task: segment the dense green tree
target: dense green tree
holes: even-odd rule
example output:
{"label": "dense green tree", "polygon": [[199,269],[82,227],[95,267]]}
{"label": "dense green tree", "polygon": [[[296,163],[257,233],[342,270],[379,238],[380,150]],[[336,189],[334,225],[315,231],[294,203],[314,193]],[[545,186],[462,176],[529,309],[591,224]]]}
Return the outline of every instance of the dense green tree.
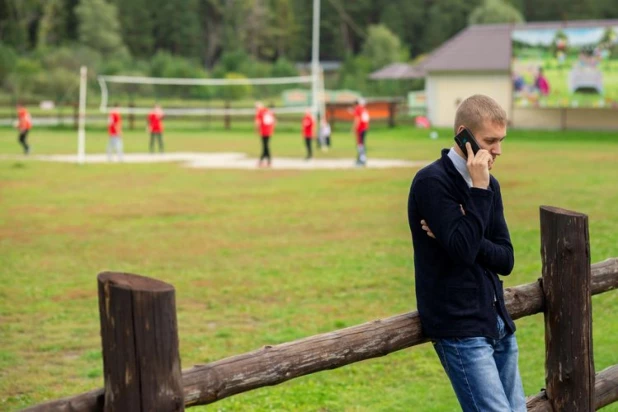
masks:
{"label": "dense green tree", "polygon": [[287,56],[289,49],[293,46],[293,41],[296,35],[297,28],[292,7],[290,0],[270,0],[270,14],[269,18],[270,22],[272,46],[277,57]]}
{"label": "dense green tree", "polygon": [[40,0],[0,0],[0,41],[11,46],[21,54],[35,48],[39,23],[42,16],[42,5]]}
{"label": "dense green tree", "polygon": [[513,6],[503,0],[484,0],[482,4],[476,7],[469,16],[468,21],[470,25],[477,24],[509,23],[521,23],[525,21],[521,13]]}
{"label": "dense green tree", "polygon": [[37,47],[58,46],[67,40],[67,15],[64,0],[47,0],[44,7],[43,15],[41,19],[38,32]]}
{"label": "dense green tree", "polygon": [[168,50],[173,54],[188,57],[200,58],[202,45],[199,41],[201,32],[200,27],[200,21],[198,15],[198,0],[151,0],[148,7],[150,7],[154,10],[153,25],[154,23],[155,50],[162,49]]}
{"label": "dense green tree", "polygon": [[272,68],[272,77],[278,77],[297,76],[298,72],[293,63],[284,57],[280,57],[274,64]]}
{"label": "dense green tree", "polygon": [[81,46],[65,46],[58,48],[47,50],[39,56],[37,56],[41,62],[45,70],[52,70],[55,68],[62,68],[73,73],[73,75],[77,77],[81,66],[99,67],[101,59],[101,55],[96,51],[87,47],[79,45]]}
{"label": "dense green tree", "polygon": [[74,72],[61,67],[57,67],[40,73],[35,78],[35,86],[37,94],[44,96],[51,99],[57,103],[61,103],[69,101],[76,101],[79,88],[79,76]]}
{"label": "dense green tree", "polygon": [[17,54],[12,48],[7,46],[0,43],[0,87],[8,76],[13,70],[15,66],[17,58]]}
{"label": "dense green tree", "polygon": [[36,88],[35,81],[38,75],[42,72],[42,68],[39,62],[26,58],[18,58],[15,64],[14,69],[8,76],[5,84],[5,88],[14,95],[22,99],[26,96],[32,95]]}
{"label": "dense green tree", "polygon": [[199,0],[198,7],[198,14],[200,21],[200,42],[202,45],[202,51],[201,60],[205,67],[212,67],[222,48],[224,27],[223,20],[225,8],[224,0]]}
{"label": "dense green tree", "polygon": [[247,50],[251,56],[257,58],[261,56],[263,50],[267,49],[267,54],[272,56],[271,37],[269,22],[270,17],[266,2],[265,0],[248,0],[245,5],[246,9],[240,28],[245,50]]}
{"label": "dense green tree", "polygon": [[88,46],[106,56],[122,56],[128,53],[121,37],[117,10],[114,4],[107,3],[105,0],[82,0],[75,10],[79,20],[78,34],[80,42],[84,45]]}
{"label": "dense green tree", "polygon": [[398,37],[394,34],[384,25],[371,25],[368,29],[368,34],[362,50],[362,55],[371,62],[371,70],[377,69],[391,63],[400,61],[402,57],[402,52],[401,43]]}
{"label": "dense green tree", "polygon": [[472,10],[480,4],[480,0],[472,0],[464,2],[457,0],[435,0],[428,10],[424,34],[423,38],[428,51],[432,50],[466,27],[467,23],[467,19]]}
{"label": "dense green tree", "polygon": [[422,40],[426,14],[425,0],[394,0],[385,4],[380,13],[380,23],[383,24],[399,37],[404,45],[408,48],[410,55],[415,56],[428,51]]}
{"label": "dense green tree", "polygon": [[118,12],[123,42],[126,44],[131,54],[138,57],[147,57],[152,55],[154,46],[154,30],[155,24],[154,15],[149,0],[116,0],[116,4]]}

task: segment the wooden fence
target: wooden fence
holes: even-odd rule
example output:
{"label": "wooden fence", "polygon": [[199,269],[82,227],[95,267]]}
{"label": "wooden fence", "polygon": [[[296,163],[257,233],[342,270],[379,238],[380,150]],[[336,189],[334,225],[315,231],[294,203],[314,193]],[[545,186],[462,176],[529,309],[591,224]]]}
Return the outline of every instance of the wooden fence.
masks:
{"label": "wooden fence", "polygon": [[[230,396],[264,386],[275,385],[297,377],[381,356],[427,342],[421,331],[420,319],[417,312],[408,313],[261,349],[181,371],[179,360],[174,287],[157,280],[129,274],[105,272],[98,276],[99,297],[105,388],[31,407],[26,411],[119,411],[136,410],[182,411],[186,407],[208,404]],[[527,399],[528,411],[593,411],[618,400],[618,364],[595,374],[592,349],[591,296],[618,288],[618,258],[612,258],[591,266],[587,215],[552,207],[541,207],[541,237],[542,277],[539,281],[505,289],[506,308],[514,319],[543,312],[545,320],[546,374],[546,390]]]}
{"label": "wooden fence", "polygon": [[[368,102],[367,107],[370,112],[372,125],[383,124],[393,127],[397,125],[414,125],[414,118],[407,115],[407,105],[399,99],[383,99]],[[177,123],[188,124],[195,128],[208,128],[212,127],[230,129],[236,124],[245,125],[252,125],[254,121],[254,115],[206,114],[202,115],[168,115],[165,121],[167,125]],[[67,102],[49,110],[30,109],[36,127],[43,126],[53,126],[70,127],[77,130],[78,126],[78,103]],[[329,103],[326,107],[326,115],[331,125],[332,130],[336,132],[338,123],[341,130],[348,130],[353,120],[353,104]],[[107,124],[107,115],[100,112],[98,108],[87,107],[87,127],[105,128]],[[124,127],[128,130],[142,130],[146,125],[146,115],[130,113],[123,115]],[[16,106],[7,106],[0,104],[0,126],[12,125],[17,118]],[[287,125],[300,130],[303,113],[277,115],[277,123]],[[33,102],[25,106],[31,108],[39,106]],[[227,104],[219,108],[224,109],[231,107]],[[129,102],[126,107],[134,107]],[[174,107],[165,107],[172,110]]]}

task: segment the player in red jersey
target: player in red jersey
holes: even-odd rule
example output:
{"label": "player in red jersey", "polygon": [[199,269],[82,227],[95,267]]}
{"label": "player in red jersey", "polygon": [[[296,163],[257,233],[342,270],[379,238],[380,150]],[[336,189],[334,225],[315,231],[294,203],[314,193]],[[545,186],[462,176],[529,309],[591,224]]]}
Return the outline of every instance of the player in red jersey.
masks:
{"label": "player in red jersey", "polygon": [[18,140],[24,151],[24,154],[28,155],[30,151],[30,147],[27,142],[27,137],[32,125],[31,117],[27,109],[23,105],[19,104],[17,106],[18,116],[17,127],[19,134]]}
{"label": "player in red jersey", "polygon": [[265,107],[261,102],[256,102],[256,109],[255,124],[256,132],[260,135],[262,143],[262,153],[257,167],[262,167],[265,160],[266,162],[266,166],[271,167],[271,156],[269,146],[270,139],[273,135],[276,122],[276,118],[270,109]]}
{"label": "player in red jersey", "polygon": [[123,145],[121,133],[122,133],[122,117],[120,112],[118,108],[118,104],[115,104],[113,109],[109,112],[108,123],[108,127],[109,141],[107,149],[108,162],[112,160],[112,152],[114,151],[117,153],[119,161],[122,162],[123,160]]}
{"label": "player in red jersey", "polygon": [[159,152],[164,152],[163,135],[163,122],[164,114],[162,110],[160,105],[157,104],[149,114],[147,119],[148,121],[148,130],[150,133],[150,143],[149,148],[151,153],[154,153],[155,140],[158,142]]}
{"label": "player in red jersey", "polygon": [[365,99],[359,99],[354,110],[354,118],[353,131],[356,136],[357,150],[358,154],[356,162],[357,166],[365,166],[367,161],[366,150],[366,135],[369,128],[369,123],[370,119],[368,110],[365,106]]}
{"label": "player in red jersey", "polygon": [[312,159],[312,146],[311,146],[314,135],[315,126],[315,122],[310,108],[308,108],[302,120],[302,130],[305,143],[307,151],[307,155],[305,160],[308,160]]}

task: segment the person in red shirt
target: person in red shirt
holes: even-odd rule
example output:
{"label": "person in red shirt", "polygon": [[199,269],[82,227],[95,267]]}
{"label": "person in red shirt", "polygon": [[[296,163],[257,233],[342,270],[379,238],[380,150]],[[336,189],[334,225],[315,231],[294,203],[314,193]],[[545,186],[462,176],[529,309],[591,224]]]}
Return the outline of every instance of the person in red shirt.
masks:
{"label": "person in red shirt", "polygon": [[370,119],[368,111],[365,106],[365,99],[359,99],[354,110],[354,118],[353,131],[356,136],[357,150],[358,154],[356,162],[357,166],[365,166],[367,161],[366,150],[366,135],[369,128],[369,121]]}
{"label": "person in red shirt", "polygon": [[308,108],[302,120],[302,130],[305,143],[307,151],[307,155],[305,160],[309,160],[312,159],[312,146],[311,146],[314,135],[315,122],[310,108]]}
{"label": "person in red shirt", "polygon": [[147,129],[150,133],[150,143],[149,147],[152,154],[154,151],[155,139],[158,142],[159,152],[164,152],[163,135],[163,125],[162,121],[164,117],[164,114],[162,110],[160,105],[156,104],[154,108],[148,115],[148,127]]}
{"label": "person in red shirt", "polygon": [[123,160],[123,144],[121,135],[122,131],[122,118],[117,104],[115,104],[113,109],[109,113],[108,121],[108,125],[109,141],[107,149],[108,161],[112,161],[112,153],[114,150],[117,154],[119,161],[122,162]]}
{"label": "person in red shirt", "polygon": [[262,153],[257,167],[262,167],[265,160],[266,162],[266,166],[271,167],[271,155],[269,147],[270,139],[273,135],[276,122],[276,118],[270,109],[265,107],[261,102],[256,102],[256,109],[255,124],[256,132],[261,136],[262,146]]}
{"label": "person in red shirt", "polygon": [[31,117],[27,109],[22,105],[18,103],[17,108],[18,116],[17,127],[19,134],[18,140],[24,151],[24,154],[28,155],[30,152],[30,147],[27,142],[27,137],[32,125]]}

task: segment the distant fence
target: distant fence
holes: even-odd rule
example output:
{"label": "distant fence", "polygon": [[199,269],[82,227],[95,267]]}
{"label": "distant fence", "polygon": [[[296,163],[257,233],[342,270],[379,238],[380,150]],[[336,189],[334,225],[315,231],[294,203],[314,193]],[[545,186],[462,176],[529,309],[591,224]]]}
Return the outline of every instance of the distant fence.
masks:
{"label": "distant fence", "polygon": [[[272,346],[181,371],[178,344],[174,287],[164,282],[136,275],[106,272],[98,275],[98,281],[105,388],[31,407],[26,411],[98,411],[147,410],[181,411],[188,407],[212,403],[227,397],[261,387],[278,384],[297,377],[381,356],[425,342],[418,313],[412,312],[290,342]],[[540,281],[505,289],[506,308],[514,319],[543,312],[545,320],[546,376],[546,390],[527,399],[528,411],[593,411],[618,400],[618,364],[595,374],[592,350],[591,296],[618,288],[618,258],[613,258],[591,266],[587,215],[551,207],[540,207],[541,233],[542,277]]]}
{"label": "distant fence", "polygon": [[[367,104],[372,124],[385,124],[392,128],[397,124],[414,125],[414,118],[409,116],[407,103],[402,99],[370,99]],[[77,129],[78,123],[78,103],[69,103],[55,106],[51,109],[39,109],[39,103],[29,103],[24,104],[30,109],[34,126],[62,126]],[[185,124],[189,124],[197,128],[215,126],[230,129],[236,124],[252,124],[254,120],[253,114],[237,115],[220,114],[188,115],[167,115],[165,121],[172,123],[181,121]],[[334,132],[338,123],[344,123],[347,129],[353,120],[353,113],[354,105],[350,103],[328,103],[326,107],[326,115]],[[107,124],[107,115],[99,111],[98,107],[87,107],[86,126],[90,128],[94,125],[104,128]],[[15,106],[0,104],[0,126],[12,126],[18,117]],[[146,116],[132,113],[124,114],[124,126],[126,130],[143,129],[146,124]],[[301,126],[302,113],[295,114],[277,114],[277,123],[291,125],[298,125],[299,131]],[[226,106],[220,107],[223,111]],[[131,103],[126,106],[131,108]]]}

